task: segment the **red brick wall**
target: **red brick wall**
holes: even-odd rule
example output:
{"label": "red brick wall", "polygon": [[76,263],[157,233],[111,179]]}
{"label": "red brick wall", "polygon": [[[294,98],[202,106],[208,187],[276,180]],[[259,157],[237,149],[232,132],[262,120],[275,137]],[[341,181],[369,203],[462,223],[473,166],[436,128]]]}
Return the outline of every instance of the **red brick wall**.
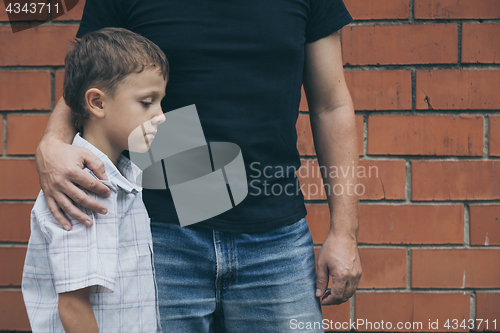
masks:
{"label": "red brick wall", "polygon": [[[500,329],[500,109],[500,4],[498,0],[344,0],[356,22],[342,29],[343,58],[346,78],[354,103],[358,128],[360,166],[378,171],[360,180],[365,190],[361,196],[359,237],[363,274],[356,296],[343,305],[323,307],[324,317],[335,322],[362,320],[374,323],[423,322],[423,330],[429,330],[428,323],[438,321],[438,331],[466,331],[459,326],[454,330],[452,320],[489,319],[489,329]],[[13,34],[4,11],[4,4],[0,1],[0,139],[0,331],[30,331],[20,289],[23,260],[29,235],[29,214],[39,188],[33,155],[50,113],[61,94],[63,62],[67,43],[76,33],[84,2],[80,1],[77,8],[53,22]],[[311,189],[321,184],[321,178],[310,176],[301,178],[306,192],[309,225],[318,251],[328,232],[329,213],[324,192],[312,193]],[[297,126],[302,165],[310,171],[317,167],[309,121],[307,103],[303,97]],[[450,319],[450,330],[443,326]],[[484,320],[479,329],[486,329]]]}

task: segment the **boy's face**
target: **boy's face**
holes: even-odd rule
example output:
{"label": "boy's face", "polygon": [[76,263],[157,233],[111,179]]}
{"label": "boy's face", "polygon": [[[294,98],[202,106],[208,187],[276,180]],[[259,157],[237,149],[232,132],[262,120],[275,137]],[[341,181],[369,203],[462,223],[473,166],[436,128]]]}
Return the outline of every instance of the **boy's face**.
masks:
{"label": "boy's face", "polygon": [[165,116],[163,113],[160,103],[164,96],[167,82],[156,68],[146,68],[140,73],[135,73],[129,74],[117,88],[113,98],[109,98],[105,103],[106,115],[105,114],[107,137],[114,147],[120,150],[128,150],[136,152],[145,152],[149,149],[157,130],[157,126],[165,121]]}

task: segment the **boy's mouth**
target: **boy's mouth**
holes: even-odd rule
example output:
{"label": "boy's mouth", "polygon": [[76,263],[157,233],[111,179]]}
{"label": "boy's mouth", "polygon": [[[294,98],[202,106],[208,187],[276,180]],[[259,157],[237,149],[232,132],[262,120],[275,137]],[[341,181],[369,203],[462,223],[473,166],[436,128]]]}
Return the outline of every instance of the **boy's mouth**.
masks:
{"label": "boy's mouth", "polygon": [[147,132],[145,136],[148,141],[151,142],[154,140],[156,132],[149,132],[148,134]]}
{"label": "boy's mouth", "polygon": [[153,141],[157,131],[146,132],[145,128],[143,124],[141,124],[141,128],[145,139],[145,143],[146,143],[148,149],[150,149],[150,145],[152,141]]}

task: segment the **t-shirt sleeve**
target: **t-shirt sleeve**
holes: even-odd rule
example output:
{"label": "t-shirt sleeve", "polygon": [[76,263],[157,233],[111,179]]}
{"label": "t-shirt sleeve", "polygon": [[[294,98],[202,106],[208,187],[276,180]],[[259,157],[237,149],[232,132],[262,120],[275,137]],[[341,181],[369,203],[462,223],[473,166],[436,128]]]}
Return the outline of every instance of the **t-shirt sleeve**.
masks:
{"label": "t-shirt sleeve", "polygon": [[308,19],[306,27],[306,43],[310,43],[325,37],[347,25],[353,20],[342,0],[310,0],[310,5]]}
{"label": "t-shirt sleeve", "polygon": [[76,35],[77,38],[81,38],[85,33],[101,29],[107,27],[113,27],[126,28],[126,17],[125,19],[126,5],[127,1],[121,0],[86,0],[82,17],[79,29]]}
{"label": "t-shirt sleeve", "polygon": [[54,285],[57,293],[68,292],[92,286],[91,292],[113,292],[117,273],[119,241],[118,234],[118,222],[116,216],[116,208],[111,205],[116,202],[116,194],[112,190],[110,198],[97,197],[94,193],[93,198],[102,203],[108,207],[108,214],[94,217],[98,214],[79,206],[86,214],[93,217],[93,225],[88,227],[69,217],[73,228],[69,231],[64,230],[51,215],[38,220],[40,227],[46,239],[49,261],[54,281]]}

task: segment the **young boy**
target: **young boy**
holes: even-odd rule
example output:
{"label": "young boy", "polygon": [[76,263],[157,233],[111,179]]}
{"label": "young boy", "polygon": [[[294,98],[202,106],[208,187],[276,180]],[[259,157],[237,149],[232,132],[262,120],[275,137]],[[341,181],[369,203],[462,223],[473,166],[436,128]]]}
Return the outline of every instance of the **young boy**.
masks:
{"label": "young boy", "polygon": [[79,207],[94,218],[90,228],[73,220],[71,231],[64,230],[52,215],[41,191],[31,213],[31,232],[22,280],[22,292],[33,332],[161,332],[154,275],[152,243],[148,215],[143,203],[140,184],[135,183],[142,171],[121,153],[125,150],[147,152],[156,132],[157,126],[165,120],[160,103],[165,94],[169,65],[163,52],[148,39],[124,29],[107,28],[84,35],[66,55],[65,64],[64,99],[72,109],[78,132],[72,144],[91,150],[104,164],[108,180],[102,182],[110,188],[112,194],[107,198],[98,197],[91,192],[85,191],[108,208],[106,216]]}

